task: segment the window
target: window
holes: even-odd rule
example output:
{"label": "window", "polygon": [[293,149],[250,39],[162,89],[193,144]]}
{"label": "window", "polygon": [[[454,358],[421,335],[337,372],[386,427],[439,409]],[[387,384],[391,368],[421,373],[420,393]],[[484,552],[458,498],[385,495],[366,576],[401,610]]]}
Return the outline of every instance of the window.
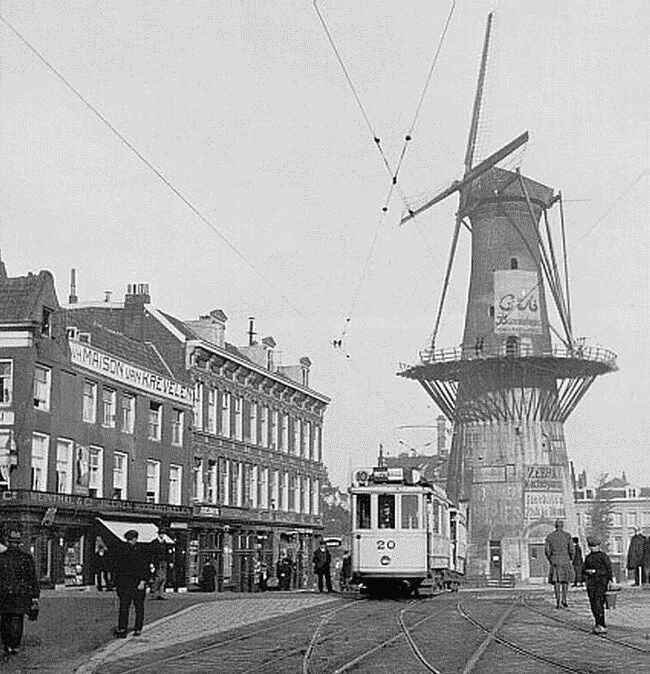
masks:
{"label": "window", "polygon": [[228,491],[227,489],[229,473],[229,461],[222,457],[218,459],[218,476],[219,502],[225,505],[228,505]]}
{"label": "window", "polygon": [[52,320],[53,310],[45,307],[43,307],[42,312],[41,335],[44,336],[51,337],[52,333]]}
{"label": "window", "polygon": [[94,446],[89,446],[89,496],[100,498],[103,496],[103,452],[102,448]]}
{"label": "window", "polygon": [[34,386],[34,390],[33,394],[34,398],[34,408],[49,412],[50,407],[51,369],[38,365],[35,366]]}
{"label": "window", "polygon": [[628,512],[627,515],[627,526],[629,527],[633,527],[637,526],[637,513],[635,512]]}
{"label": "window", "polygon": [[112,498],[118,500],[127,500],[128,459],[128,455],[126,453],[118,452],[114,452],[113,463],[113,489]]}
{"label": "window", "polygon": [[355,496],[356,508],[356,516],[355,520],[357,529],[367,529],[371,528],[371,498],[370,494],[358,494]]}
{"label": "window", "polygon": [[292,472],[291,474],[287,474],[288,479],[287,486],[287,506],[286,510],[293,511],[295,507],[295,476]]}
{"label": "window", "polygon": [[263,447],[267,447],[269,442],[269,436],[268,438],[269,428],[269,408],[266,406],[262,406],[261,410],[260,425],[260,443]]}
{"label": "window", "polygon": [[314,483],[314,489],[313,500],[314,498],[313,512],[316,516],[320,514],[320,480],[315,478]]}
{"label": "window", "polygon": [[209,433],[216,434],[217,430],[217,399],[218,393],[216,389],[210,388],[208,395],[208,405],[207,426],[207,430]]}
{"label": "window", "polygon": [[295,455],[300,455],[301,449],[301,429],[302,423],[300,419],[296,418],[293,424],[293,445],[292,450]]}
{"label": "window", "polygon": [[615,554],[622,554],[622,538],[619,536],[614,536],[613,538],[612,553]]}
{"label": "window", "polygon": [[221,425],[221,434],[226,437],[230,437],[231,433],[231,396],[230,392],[224,391],[222,394]]}
{"label": "window", "polygon": [[257,465],[253,465],[252,470],[250,492],[251,508],[257,508],[261,499],[261,469]]}
{"label": "window", "polygon": [[195,456],[194,460],[194,464],[192,472],[192,498],[196,501],[203,501],[204,497],[203,468],[203,459]]}
{"label": "window", "polygon": [[123,394],[121,401],[121,408],[122,412],[121,423],[121,431],[124,433],[131,434],[134,432],[135,414],[135,396],[127,394]]}
{"label": "window", "polygon": [[316,426],[316,439],[317,461],[322,463],[322,426]]}
{"label": "window", "polygon": [[294,509],[296,513],[301,513],[301,486],[302,480],[300,475],[294,475]]}
{"label": "window", "polygon": [[258,430],[257,426],[258,406],[256,402],[250,402],[250,440],[252,444],[258,444]]}
{"label": "window", "polygon": [[395,529],[395,496],[391,494],[380,494],[378,497],[378,527],[382,528]]}
{"label": "window", "polygon": [[279,435],[279,413],[277,409],[273,409],[271,413],[271,424],[270,435],[271,449],[277,450],[280,446]]}
{"label": "window", "polygon": [[235,417],[235,439],[239,440],[243,440],[243,426],[242,403],[242,398],[239,396],[235,396],[235,407],[234,411]]}
{"label": "window", "polygon": [[611,521],[612,526],[617,527],[621,527],[622,525],[622,513],[618,512],[617,513],[613,513],[610,515]]}
{"label": "window", "polygon": [[311,422],[306,422],[304,425],[304,433],[305,435],[304,440],[306,448],[305,455],[312,461],[314,457],[314,451],[312,439],[312,426]]}
{"label": "window", "polygon": [[89,381],[84,381],[83,388],[83,421],[89,423],[95,423],[96,419],[97,397],[97,384]]}
{"label": "window", "polygon": [[419,519],[419,495],[414,495],[404,494],[401,498],[401,525],[402,529],[416,529],[420,528]]}
{"label": "window", "polygon": [[217,488],[218,484],[217,479],[217,460],[208,460],[207,478],[206,487],[206,502],[217,504]]}
{"label": "window", "polygon": [[289,418],[288,414],[282,414],[281,423],[280,449],[285,452],[289,452]]}
{"label": "window", "polygon": [[172,444],[178,446],[182,446],[183,442],[183,435],[184,413],[183,411],[176,409],[172,409]]}
{"label": "window", "polygon": [[238,507],[242,507],[243,503],[244,470],[244,465],[240,462],[236,462],[236,500],[234,505]]}
{"label": "window", "polygon": [[12,403],[13,392],[12,361],[10,360],[3,361],[0,361],[0,406],[10,406]]}
{"label": "window", "polygon": [[71,440],[63,439],[58,439],[56,447],[56,486],[55,490],[57,493],[72,494],[72,488],[73,444]]}
{"label": "window", "polygon": [[202,382],[195,382],[193,414],[194,416],[194,429],[199,431],[203,430],[203,403],[204,387]]}
{"label": "window", "polygon": [[102,426],[111,428],[115,427],[116,407],[116,391],[108,388],[103,388],[102,393]]}
{"label": "window", "polygon": [[520,341],[517,336],[508,336],[506,340],[506,357],[519,357],[519,349]]}
{"label": "window", "polygon": [[153,460],[147,460],[146,471],[146,501],[149,503],[158,503],[160,495],[160,462]]}
{"label": "window", "polygon": [[312,481],[310,477],[306,477],[304,487],[304,495],[303,493],[304,501],[303,512],[312,514]]}
{"label": "window", "polygon": [[[0,466],[0,492],[9,489],[9,483],[11,467],[16,460],[15,456],[13,457],[5,457],[5,461]],[[13,438],[13,428],[0,428],[0,450],[7,452],[15,450]]]}
{"label": "window", "polygon": [[280,502],[280,509],[284,511],[289,511],[289,473],[285,471],[283,474],[281,485]]}
{"label": "window", "polygon": [[271,500],[270,507],[273,511],[279,509],[280,505],[280,471],[276,469],[277,470],[273,470],[272,479],[271,496]]}
{"label": "window", "polygon": [[35,491],[47,491],[47,473],[49,442],[49,436],[36,433],[34,433],[32,437],[31,472],[31,489]]}
{"label": "window", "polygon": [[512,257],[510,261],[510,266],[511,270],[517,270],[518,268],[518,260],[516,257]]}
{"label": "window", "polygon": [[151,440],[155,440],[159,441],[161,437],[162,408],[162,404],[154,401],[150,401],[149,410],[148,433],[148,438]]}
{"label": "window", "polygon": [[642,515],[642,527],[646,527],[650,526],[650,512],[643,512]]}
{"label": "window", "polygon": [[182,468],[182,466],[170,464],[169,481],[169,493],[168,502],[172,505],[181,505]]}
{"label": "window", "polygon": [[433,533],[439,534],[441,530],[440,521],[441,509],[439,501],[434,499],[432,504],[431,519],[431,525]]}

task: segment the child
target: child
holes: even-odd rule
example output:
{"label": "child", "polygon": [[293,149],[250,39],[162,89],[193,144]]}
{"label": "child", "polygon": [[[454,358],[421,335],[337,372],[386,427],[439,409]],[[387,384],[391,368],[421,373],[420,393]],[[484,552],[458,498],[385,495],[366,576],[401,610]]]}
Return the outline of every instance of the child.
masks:
{"label": "child", "polygon": [[606,553],[600,550],[600,541],[593,537],[588,537],[587,542],[590,552],[584,560],[583,572],[591,608],[595,621],[593,634],[603,634],[607,631],[605,623],[605,597],[608,585],[612,578],[611,562]]}

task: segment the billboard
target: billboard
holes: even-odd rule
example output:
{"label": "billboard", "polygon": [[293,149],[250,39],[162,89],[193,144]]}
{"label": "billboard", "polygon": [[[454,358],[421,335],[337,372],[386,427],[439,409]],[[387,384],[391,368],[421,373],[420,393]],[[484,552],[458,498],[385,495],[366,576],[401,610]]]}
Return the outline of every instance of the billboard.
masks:
{"label": "billboard", "polygon": [[540,283],[537,273],[533,271],[511,270],[495,270],[494,275],[494,332],[498,334],[510,334],[521,335],[542,334],[542,327],[540,311],[539,294]]}

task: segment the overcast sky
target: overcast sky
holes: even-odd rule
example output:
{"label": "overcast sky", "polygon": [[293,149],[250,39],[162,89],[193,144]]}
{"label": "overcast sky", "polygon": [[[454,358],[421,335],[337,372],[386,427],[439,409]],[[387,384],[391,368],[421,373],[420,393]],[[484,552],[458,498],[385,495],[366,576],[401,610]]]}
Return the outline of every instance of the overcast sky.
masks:
{"label": "overcast sky", "polygon": [[[453,197],[400,228],[401,201],[394,197],[383,223],[380,216],[391,181],[313,6],[309,0],[180,2],[1,0],[0,13],[194,205],[238,254],[160,181],[4,24],[0,24],[0,247],[11,276],[48,268],[54,273],[61,302],[67,299],[69,270],[76,267],[80,300],[101,298],[106,289],[121,297],[128,282],[149,282],[155,306],[186,320],[217,307],[228,315],[227,341],[245,344],[247,316],[255,316],[260,337],[273,335],[287,364],[306,354],[312,359],[312,386],[333,398],[326,417],[326,461],[335,482],[345,484],[349,468],[373,461],[381,441],[391,453],[435,441],[434,429],[399,427],[434,425],[438,411],[417,383],[394,376],[400,361],[414,362],[431,335],[457,204]],[[458,0],[400,172],[399,185],[408,197],[430,193],[460,176],[487,12],[497,9],[479,150],[483,157],[527,128],[531,137],[520,165],[525,174],[562,192],[566,201],[574,332],[618,352],[620,371],[598,379],[565,427],[569,455],[579,471],[625,473],[633,481],[650,487],[648,325],[648,2],[563,1],[493,2]],[[451,3],[437,0],[320,1],[319,6],[369,120],[390,162],[394,163],[413,118]],[[469,269],[469,237],[464,232],[437,345],[454,347],[461,339]],[[331,340],[343,338],[343,348],[333,349]]]}

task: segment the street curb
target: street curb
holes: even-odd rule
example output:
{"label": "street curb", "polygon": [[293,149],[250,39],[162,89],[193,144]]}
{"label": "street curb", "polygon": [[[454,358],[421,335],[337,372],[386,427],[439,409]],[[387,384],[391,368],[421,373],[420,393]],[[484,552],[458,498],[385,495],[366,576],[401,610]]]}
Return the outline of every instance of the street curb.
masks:
{"label": "street curb", "polygon": [[[88,659],[77,668],[74,669],[74,674],[92,674],[105,661],[108,656],[124,647],[129,640],[134,637],[128,637],[124,639],[115,640],[100,648]],[[143,633],[149,629],[176,618],[199,607],[211,602],[202,602],[187,607],[144,626]]]}

